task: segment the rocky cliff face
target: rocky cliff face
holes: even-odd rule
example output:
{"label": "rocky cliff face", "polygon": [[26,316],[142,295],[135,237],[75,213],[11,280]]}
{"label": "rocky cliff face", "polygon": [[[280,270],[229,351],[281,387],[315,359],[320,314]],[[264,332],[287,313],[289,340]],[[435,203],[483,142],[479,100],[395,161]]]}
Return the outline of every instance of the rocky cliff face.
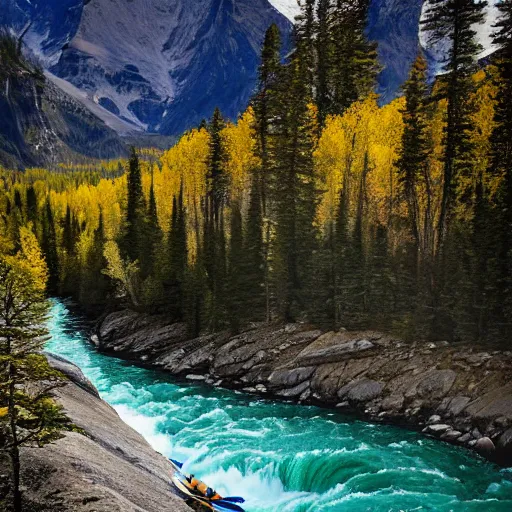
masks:
{"label": "rocky cliff face", "polygon": [[272,23],[277,23],[285,34],[291,31],[291,23],[266,0],[183,0],[172,2],[165,0],[92,0],[85,3],[81,0],[51,1],[43,9],[20,0],[2,0],[8,4],[8,9],[0,13],[0,24],[12,26],[19,34],[32,22],[25,38],[26,43],[53,73],[86,92],[92,100],[117,116],[131,123],[133,127],[164,134],[179,134],[209,117],[217,105],[229,117],[234,118],[246,107],[254,88],[261,44],[266,30]]}
{"label": "rocky cliff face", "polygon": [[83,430],[85,434],[67,433],[64,438],[42,448],[27,448],[22,450],[22,483],[26,489],[24,493],[24,510],[36,512],[65,511],[88,512],[185,512],[190,510],[171,490],[170,477],[172,473],[171,463],[155,452],[141,436],[121,421],[116,412],[98,397],[97,391],[85,378],[79,369],[70,363],[49,356],[50,363],[70,378],[70,382],[58,392],[57,398],[72,422]]}
{"label": "rocky cliff face", "polygon": [[406,344],[392,337],[374,332],[324,332],[297,324],[278,326],[259,326],[233,337],[226,333],[187,340],[185,325],[166,323],[164,319],[125,311],[111,314],[99,323],[96,334],[92,338],[100,350],[149,364],[171,373],[221,386],[238,388],[250,393],[339,408],[356,413],[369,420],[396,423],[423,430],[426,434],[454,443],[473,448],[485,456],[508,465],[512,464],[512,352],[441,343],[418,343]]}
{"label": "rocky cliff face", "polygon": [[127,148],[117,133],[81,103],[55,85],[51,79],[24,72],[17,76],[14,72],[0,87],[0,163],[9,168],[52,165],[59,161],[71,160],[80,161],[82,157],[111,158],[127,154]]}

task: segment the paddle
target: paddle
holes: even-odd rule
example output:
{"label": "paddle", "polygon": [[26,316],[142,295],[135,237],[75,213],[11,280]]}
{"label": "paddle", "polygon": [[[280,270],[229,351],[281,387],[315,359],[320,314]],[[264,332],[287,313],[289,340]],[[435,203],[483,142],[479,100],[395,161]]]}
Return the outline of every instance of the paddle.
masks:
{"label": "paddle", "polygon": [[228,510],[238,512],[246,512],[241,507],[229,501],[221,500],[217,500],[213,501],[208,502],[217,510]]}
{"label": "paddle", "polygon": [[173,459],[169,459],[170,461],[180,469],[182,469],[182,468],[184,464],[185,463],[181,463]]}
{"label": "paddle", "polygon": [[245,501],[245,499],[241,497],[225,497],[220,501],[227,501],[233,503],[244,503]]}

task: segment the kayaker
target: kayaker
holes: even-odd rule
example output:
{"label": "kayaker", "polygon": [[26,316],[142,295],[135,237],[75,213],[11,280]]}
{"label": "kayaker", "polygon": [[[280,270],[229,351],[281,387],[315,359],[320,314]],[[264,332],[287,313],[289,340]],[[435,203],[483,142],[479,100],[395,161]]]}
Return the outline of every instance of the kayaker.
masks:
{"label": "kayaker", "polygon": [[213,500],[218,500],[223,498],[216,492],[216,491],[209,487],[208,487],[205,494],[208,499]]}
{"label": "kayaker", "polygon": [[201,482],[200,481],[196,479],[194,474],[190,474],[190,475],[186,477],[186,479],[189,483],[191,485],[192,489],[196,490]]}

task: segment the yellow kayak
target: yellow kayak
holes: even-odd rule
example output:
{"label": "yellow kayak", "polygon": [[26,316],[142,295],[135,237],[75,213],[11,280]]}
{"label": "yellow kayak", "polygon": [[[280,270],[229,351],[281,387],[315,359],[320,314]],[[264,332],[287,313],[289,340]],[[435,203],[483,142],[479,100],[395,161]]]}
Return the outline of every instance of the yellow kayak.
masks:
{"label": "yellow kayak", "polygon": [[237,503],[243,503],[245,500],[239,497],[222,497],[206,484],[193,476],[182,471],[183,464],[171,459],[170,460],[173,465],[175,472],[171,479],[174,486],[180,495],[186,500],[191,500],[209,510],[216,512],[244,512],[244,509],[240,507]]}

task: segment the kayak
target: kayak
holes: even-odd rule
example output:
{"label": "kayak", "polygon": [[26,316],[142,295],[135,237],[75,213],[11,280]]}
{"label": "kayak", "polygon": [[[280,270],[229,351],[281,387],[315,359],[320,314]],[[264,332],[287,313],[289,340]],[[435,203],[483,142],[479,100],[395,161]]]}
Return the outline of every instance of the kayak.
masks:
{"label": "kayak", "polygon": [[243,498],[235,497],[222,497],[214,493],[217,497],[213,498],[209,498],[198,489],[208,488],[207,485],[200,481],[193,487],[190,482],[192,476],[182,471],[183,464],[171,459],[170,460],[175,470],[171,480],[179,495],[186,500],[191,500],[209,510],[216,512],[244,512],[244,509],[240,507],[237,503],[244,503]]}

